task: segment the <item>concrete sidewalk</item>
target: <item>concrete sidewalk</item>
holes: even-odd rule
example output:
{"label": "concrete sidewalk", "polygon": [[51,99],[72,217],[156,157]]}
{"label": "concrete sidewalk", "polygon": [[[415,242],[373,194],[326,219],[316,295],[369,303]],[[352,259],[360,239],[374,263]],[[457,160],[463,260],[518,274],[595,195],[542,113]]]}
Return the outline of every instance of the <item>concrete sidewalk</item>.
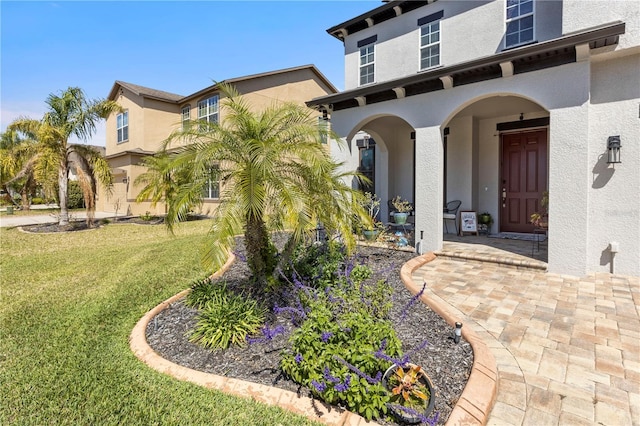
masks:
{"label": "concrete sidewalk", "polygon": [[[55,223],[58,221],[56,213],[49,213],[51,214],[29,215],[0,215],[0,228],[8,228],[40,224]],[[95,212],[95,219],[113,218],[116,217],[115,213],[111,212]],[[72,219],[77,220],[82,220],[86,219],[86,212],[74,212],[70,214]],[[126,216],[120,212],[117,217],[121,217]]]}

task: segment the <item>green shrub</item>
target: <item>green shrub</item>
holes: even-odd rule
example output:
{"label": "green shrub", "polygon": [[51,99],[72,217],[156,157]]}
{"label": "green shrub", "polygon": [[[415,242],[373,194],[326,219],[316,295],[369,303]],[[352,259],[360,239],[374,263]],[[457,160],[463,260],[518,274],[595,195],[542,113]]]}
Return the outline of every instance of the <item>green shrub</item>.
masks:
{"label": "green shrub", "polygon": [[186,306],[198,309],[202,309],[209,300],[212,300],[214,296],[221,291],[220,287],[211,282],[210,278],[206,277],[197,281],[192,284],[191,289],[184,302]]}
{"label": "green shrub", "polygon": [[314,305],[300,328],[295,331],[291,338],[292,352],[283,354],[280,364],[283,371],[295,381],[311,389],[314,394],[329,404],[343,404],[350,410],[360,414],[369,420],[380,417],[387,413],[387,404],[391,397],[380,382],[381,375],[392,364],[375,356],[386,341],[385,354],[389,356],[399,356],[401,344],[390,322],[377,319],[365,311],[347,312],[336,317],[329,306],[331,302],[321,301]]}
{"label": "green shrub", "polygon": [[140,218],[144,221],[150,221],[154,219],[156,217],[149,212],[150,211],[146,211],[145,214],[141,215]]}
{"label": "green shrub", "polygon": [[224,284],[214,290],[199,313],[196,326],[189,334],[189,340],[212,349],[226,349],[232,344],[242,346],[246,343],[246,338],[259,332],[265,320],[265,310],[256,301],[249,299],[245,296],[231,293]]}
{"label": "green shrub", "polygon": [[384,416],[391,396],[380,382],[381,376],[391,364],[390,359],[399,357],[401,350],[401,344],[388,317],[391,306],[392,287],[384,280],[372,281],[373,270],[365,265],[355,265],[353,259],[346,259],[340,248],[312,246],[308,255],[298,256],[294,272],[309,274],[315,279],[306,285],[298,275],[293,280],[298,289],[295,307],[275,309],[295,314],[298,319],[303,318],[302,323],[291,337],[291,350],[283,353],[280,366],[285,373],[295,381],[307,387],[319,398],[330,404],[342,405],[370,420]]}
{"label": "green shrub", "polygon": [[82,191],[78,182],[74,180],[68,180],[68,192],[67,207],[70,209],[78,209],[84,207],[84,200]]}
{"label": "green shrub", "polygon": [[297,275],[310,281],[310,285],[321,288],[325,288],[334,282],[336,273],[345,260],[346,256],[344,248],[338,242],[330,242],[326,244],[314,244],[308,245],[302,244],[297,247],[294,256],[293,269]]}
{"label": "green shrub", "polygon": [[31,201],[31,204],[34,205],[45,204],[45,200],[43,198],[39,197],[33,197]]}

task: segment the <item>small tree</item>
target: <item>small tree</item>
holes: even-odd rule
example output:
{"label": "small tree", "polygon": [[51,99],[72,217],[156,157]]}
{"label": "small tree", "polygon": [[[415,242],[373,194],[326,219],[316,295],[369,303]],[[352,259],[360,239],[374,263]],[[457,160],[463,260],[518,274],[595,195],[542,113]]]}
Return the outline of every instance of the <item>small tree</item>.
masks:
{"label": "small tree", "polygon": [[[82,140],[88,140],[96,130],[97,123],[113,112],[121,110],[116,102],[104,100],[88,100],[81,88],[70,87],[58,95],[50,94],[46,101],[49,109],[40,121],[27,118],[19,118],[9,125],[7,129],[18,131],[30,136],[38,142],[34,153],[26,163],[49,175],[52,169],[57,171],[58,201],[60,208],[59,225],[65,225],[69,223],[68,206],[68,185],[70,168],[74,167],[84,198],[87,211],[87,220],[91,225],[95,209],[96,190],[98,182],[104,185],[109,192],[112,184],[112,175],[108,163],[97,150],[89,146],[69,143],[69,138],[73,135]],[[26,170],[26,165],[21,172]]]}
{"label": "small tree", "polygon": [[[175,141],[181,140],[189,143],[178,148],[169,168],[189,176],[185,184],[179,186],[176,195],[168,198],[167,225],[171,228],[196,206],[201,205],[203,189],[212,179],[221,183],[220,203],[214,214],[208,247],[202,259],[208,270],[215,270],[224,264],[233,245],[235,234],[244,233],[248,263],[258,288],[273,281],[278,260],[284,263],[296,244],[306,236],[310,236],[318,223],[322,223],[329,233],[339,233],[351,250],[356,244],[351,231],[355,214],[366,218],[366,213],[357,203],[358,193],[344,182],[355,174],[339,172],[340,164],[334,162],[322,143],[323,137],[333,136],[326,127],[320,126],[307,108],[293,103],[276,104],[258,112],[253,112],[247,103],[232,86],[221,84],[223,121],[219,123],[201,122],[174,132],[165,142],[165,148]],[[279,260],[270,236],[272,230],[291,230],[291,237]]]}

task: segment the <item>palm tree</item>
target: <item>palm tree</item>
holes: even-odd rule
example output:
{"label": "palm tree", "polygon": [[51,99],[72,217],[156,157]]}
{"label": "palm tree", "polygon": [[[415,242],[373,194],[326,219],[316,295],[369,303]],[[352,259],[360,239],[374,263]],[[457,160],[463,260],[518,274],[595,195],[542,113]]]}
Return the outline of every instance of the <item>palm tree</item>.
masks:
{"label": "palm tree", "polygon": [[51,93],[46,100],[49,109],[40,121],[21,117],[9,125],[8,129],[34,136],[38,143],[35,154],[30,161],[42,170],[53,167],[57,170],[58,200],[60,208],[59,226],[68,225],[69,219],[67,204],[69,171],[73,168],[77,176],[85,201],[88,222],[92,223],[95,210],[96,188],[98,181],[110,189],[112,182],[112,176],[108,163],[97,150],[87,145],[71,144],[68,139],[73,135],[85,141],[91,137],[96,130],[96,126],[100,119],[104,119],[112,112],[122,110],[116,102],[105,100],[88,100],[81,88],[71,87],[57,95]]}
{"label": "palm tree", "polygon": [[13,130],[8,130],[0,135],[0,182],[3,189],[10,195],[9,187],[21,195],[22,210],[30,210],[30,205],[29,196],[35,191],[36,185],[36,173],[33,163],[29,161],[33,155],[36,142],[32,139],[23,137],[17,132]]}
{"label": "palm tree", "polygon": [[231,85],[221,84],[224,117],[221,123],[202,122],[176,131],[165,141],[165,149],[176,141],[188,142],[177,149],[171,167],[175,170],[188,170],[189,182],[180,186],[175,196],[169,199],[167,223],[170,229],[195,207],[201,205],[203,190],[212,180],[221,183],[220,203],[214,213],[209,242],[203,257],[204,266],[209,270],[216,270],[224,264],[234,243],[234,236],[244,232],[248,264],[259,288],[272,281],[278,262],[277,252],[270,237],[272,231],[290,229],[291,237],[279,262],[284,262],[294,246],[313,231],[320,222],[329,233],[340,233],[349,248],[354,248],[355,240],[351,231],[356,218],[366,220],[366,214],[357,202],[360,194],[344,182],[355,174],[338,174],[340,164],[334,162],[321,142],[323,137],[335,135],[319,124],[306,108],[292,103],[274,105],[260,112],[251,112],[250,107]]}
{"label": "palm tree", "polygon": [[180,185],[185,183],[187,178],[185,171],[172,169],[173,154],[163,150],[152,156],[145,157],[142,162],[142,166],[146,167],[146,171],[137,177],[134,184],[143,186],[136,198],[136,202],[143,202],[149,199],[154,208],[158,202],[165,201],[165,214],[167,211],[168,205],[175,196]]}

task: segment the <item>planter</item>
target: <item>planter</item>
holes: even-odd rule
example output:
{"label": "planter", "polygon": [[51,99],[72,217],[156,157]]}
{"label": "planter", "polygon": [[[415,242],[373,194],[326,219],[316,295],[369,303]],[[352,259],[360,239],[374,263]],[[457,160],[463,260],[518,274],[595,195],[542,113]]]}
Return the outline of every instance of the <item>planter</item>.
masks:
{"label": "planter", "polygon": [[374,241],[377,239],[380,232],[379,230],[364,230],[363,233],[364,236],[367,241]]}
{"label": "planter", "polygon": [[489,225],[492,223],[492,219],[490,215],[481,214],[478,218],[478,222],[481,224]]}
{"label": "planter", "polygon": [[[422,408],[410,407],[414,410],[421,414],[420,416],[406,412],[397,406],[403,406],[405,405],[394,401],[389,405],[389,409],[392,415],[400,422],[406,424],[416,424],[421,422],[429,416],[435,405],[435,395],[433,385],[429,377],[423,371],[419,377],[419,381],[428,391],[428,399],[424,403],[424,407]],[[382,379],[383,386],[391,393],[394,386],[389,382],[398,367],[396,364],[387,369]],[[408,364],[404,369],[406,373],[414,364]],[[402,398],[400,395],[400,399],[402,402]]]}
{"label": "planter", "polygon": [[408,215],[408,213],[404,212],[395,212],[394,215],[394,222],[397,224],[406,224]]}

